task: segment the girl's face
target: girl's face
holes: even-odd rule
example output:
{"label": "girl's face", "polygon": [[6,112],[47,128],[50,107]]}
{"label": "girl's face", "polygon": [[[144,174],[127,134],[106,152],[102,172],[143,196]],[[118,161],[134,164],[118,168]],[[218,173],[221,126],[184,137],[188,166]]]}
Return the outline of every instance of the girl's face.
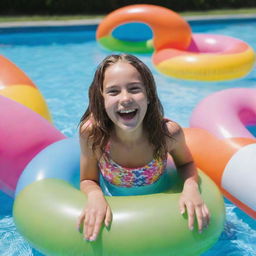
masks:
{"label": "girl's face", "polygon": [[142,122],[145,116],[147,109],[148,102],[145,87],[142,80],[140,73],[131,64],[123,62],[118,62],[106,68],[103,84],[103,93],[105,108],[107,113],[109,117],[115,125],[123,130],[128,131],[133,131],[138,128],[142,126]]}

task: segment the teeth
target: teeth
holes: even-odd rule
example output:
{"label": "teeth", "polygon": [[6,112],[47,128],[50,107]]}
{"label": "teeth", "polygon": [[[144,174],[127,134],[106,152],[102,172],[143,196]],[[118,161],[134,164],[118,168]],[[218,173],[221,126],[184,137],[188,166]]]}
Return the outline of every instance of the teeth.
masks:
{"label": "teeth", "polygon": [[136,109],[131,109],[127,110],[120,110],[117,112],[122,113],[126,113],[124,114],[129,113],[136,111]]}

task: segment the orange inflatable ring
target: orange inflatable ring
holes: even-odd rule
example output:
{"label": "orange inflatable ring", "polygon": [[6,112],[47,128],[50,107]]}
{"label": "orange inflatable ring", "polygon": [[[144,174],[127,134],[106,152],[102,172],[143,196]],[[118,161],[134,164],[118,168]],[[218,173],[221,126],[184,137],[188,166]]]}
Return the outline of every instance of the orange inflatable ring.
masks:
{"label": "orange inflatable ring", "polygon": [[[251,138],[219,138],[204,129],[196,128],[186,128],[184,130],[187,144],[192,154],[197,167],[201,169],[206,174],[219,186],[224,196],[253,218],[256,219],[256,205],[255,194],[247,194],[247,198],[245,199],[244,195],[247,191],[246,185],[244,186],[245,190],[240,196],[231,189],[224,184],[223,183],[223,178],[225,170],[229,172],[231,171],[235,174],[240,167],[238,163],[242,155],[248,154],[246,158],[247,161],[242,162],[244,169],[245,181],[241,180],[241,184],[238,189],[251,177],[247,177],[246,178],[247,170],[250,166],[250,163],[248,164],[248,158],[255,159],[254,157],[253,150],[255,151],[256,140]],[[255,177],[252,177],[248,185],[251,189],[254,185],[254,192],[255,190]],[[231,185],[236,186],[239,180],[230,179]],[[230,165],[231,167],[234,170],[230,170]],[[253,163],[254,160],[249,161]]]}
{"label": "orange inflatable ring", "polygon": [[[243,77],[249,73],[253,67],[255,60],[255,54],[253,49],[247,43],[235,38],[219,35],[195,34],[192,35],[190,25],[180,16],[176,13],[166,8],[153,5],[131,5],[116,10],[108,15],[103,20],[99,26],[96,35],[98,42],[108,49],[115,51],[138,53],[154,52],[152,60],[154,65],[159,72],[171,77],[187,80],[212,81],[221,81]],[[142,35],[146,29],[126,29],[124,35],[120,38],[114,33],[119,26],[125,27],[126,23],[142,23],[148,25],[151,29],[153,33],[153,39],[144,40]],[[134,35],[130,40],[130,34]]]}
{"label": "orange inflatable ring", "polygon": [[[191,30],[189,24],[178,14],[166,8],[153,5],[131,5],[119,9],[107,15],[98,27],[96,34],[97,41],[108,49],[119,51],[134,52],[140,53],[152,51],[152,46],[156,51],[167,48],[174,48],[182,50],[186,49],[189,45],[191,40]],[[117,27],[126,23],[130,23],[131,22],[139,22],[147,24],[153,30],[153,37],[152,41],[140,42],[128,42],[117,39],[112,36],[112,31]]]}

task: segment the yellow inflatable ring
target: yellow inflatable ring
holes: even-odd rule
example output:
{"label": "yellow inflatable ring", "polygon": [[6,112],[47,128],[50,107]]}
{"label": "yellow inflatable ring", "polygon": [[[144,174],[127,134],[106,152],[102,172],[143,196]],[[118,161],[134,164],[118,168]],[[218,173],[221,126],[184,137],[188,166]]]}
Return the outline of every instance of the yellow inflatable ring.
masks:
{"label": "yellow inflatable ring", "polygon": [[157,69],[163,74],[177,78],[192,80],[213,81],[234,79],[245,76],[253,67],[255,59],[255,54],[252,48],[246,43],[238,39],[226,36],[219,35],[193,34],[191,43],[187,50],[180,50],[172,48],[168,48],[155,52],[153,56],[153,62]]}

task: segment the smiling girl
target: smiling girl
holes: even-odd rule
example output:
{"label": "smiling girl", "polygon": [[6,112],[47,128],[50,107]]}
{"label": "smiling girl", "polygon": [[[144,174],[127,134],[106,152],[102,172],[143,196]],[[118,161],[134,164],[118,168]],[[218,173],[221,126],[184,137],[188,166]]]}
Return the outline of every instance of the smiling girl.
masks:
{"label": "smiling girl", "polygon": [[188,216],[188,226],[192,231],[195,217],[197,218],[199,233],[209,224],[209,211],[202,199],[198,187],[197,178],[197,172],[189,150],[186,145],[183,131],[177,123],[164,118],[162,106],[157,95],[156,88],[153,76],[148,67],[134,55],[111,55],[104,59],[95,72],[94,78],[89,90],[89,107],[81,118],[80,129],[80,144],[81,148],[80,167],[80,188],[87,195],[88,201],[78,221],[78,227],[83,226],[84,239],[95,242],[103,222],[107,226],[111,224],[112,216],[111,210],[103,195],[131,195],[161,192],[156,189],[158,183],[164,182],[166,171],[166,166],[168,154],[172,157],[177,169],[184,181],[183,189],[179,202],[181,215],[187,210]]}

